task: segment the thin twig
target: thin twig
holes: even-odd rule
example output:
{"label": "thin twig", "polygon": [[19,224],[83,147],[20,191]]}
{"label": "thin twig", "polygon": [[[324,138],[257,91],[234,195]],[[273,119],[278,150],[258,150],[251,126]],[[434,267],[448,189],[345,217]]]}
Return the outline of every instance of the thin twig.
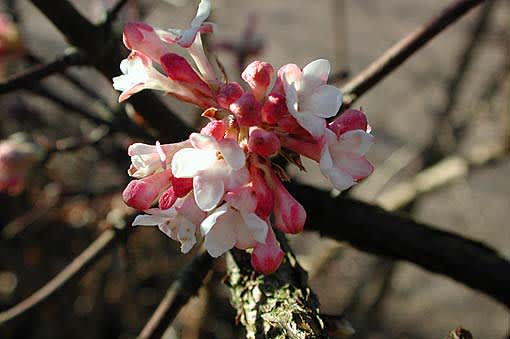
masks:
{"label": "thin twig", "polygon": [[34,66],[22,73],[11,78],[0,84],[0,94],[4,94],[16,90],[26,88],[32,85],[36,82],[46,77],[56,73],[60,73],[66,70],[69,66],[80,65],[84,63],[84,58],[82,54],[78,52],[72,52],[62,56],[51,62],[46,64]]}
{"label": "thin twig", "polygon": [[445,9],[428,23],[419,29],[408,35],[393,46],[356,76],[342,87],[340,91],[344,92],[342,109],[350,107],[359,97],[378,83],[408,59],[412,55],[426,44],[451,24],[459,19],[473,8],[485,1],[483,0],[458,0]]}
{"label": "thin twig", "polygon": [[212,268],[214,260],[207,252],[204,252],[194,258],[191,263],[186,266],[179,274],[176,280],[172,283],[165,296],[139,335],[137,339],[144,339],[161,338],[164,332],[175,318],[183,306],[187,304],[188,300],[197,293]]}
{"label": "thin twig", "polygon": [[78,278],[84,273],[108,251],[117,240],[120,231],[113,229],[107,229],[75,259],[51,280],[36,292],[13,307],[5,311],[0,313],[0,325],[4,325],[29,311],[33,311],[39,305],[46,301],[56,292],[63,289],[67,285]]}

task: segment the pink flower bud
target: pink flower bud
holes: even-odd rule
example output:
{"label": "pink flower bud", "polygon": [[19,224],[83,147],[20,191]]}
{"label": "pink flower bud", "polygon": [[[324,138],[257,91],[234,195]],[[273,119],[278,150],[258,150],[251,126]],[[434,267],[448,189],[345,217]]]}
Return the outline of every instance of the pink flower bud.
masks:
{"label": "pink flower bud", "polygon": [[164,71],[168,77],[182,85],[187,87],[197,94],[201,94],[210,97],[214,96],[213,92],[205,81],[201,79],[185,58],[174,53],[168,53],[159,58]]}
{"label": "pink flower bud", "polygon": [[243,80],[245,80],[251,88],[256,98],[260,100],[264,97],[267,89],[271,82],[271,79],[274,72],[274,69],[272,65],[266,62],[258,61],[254,61],[247,66],[243,72],[242,75]]}
{"label": "pink flower bud", "polygon": [[171,180],[174,192],[175,192],[176,197],[181,198],[187,195],[193,188],[193,178],[180,178],[172,177]]}
{"label": "pink flower bud", "polygon": [[274,132],[255,127],[250,129],[249,139],[248,144],[248,150],[254,153],[266,158],[275,155],[279,151],[280,147],[280,141],[278,137]]}
{"label": "pink flower bud", "polygon": [[212,120],[205,126],[201,129],[200,134],[212,136],[213,137],[218,141],[222,140],[224,138],[226,129],[226,125],[225,121],[221,120]]}
{"label": "pink flower bud", "polygon": [[139,51],[150,57],[154,61],[159,63],[161,57],[168,52],[164,44],[154,30],[153,27],[147,24],[138,22],[125,24],[123,35],[124,44],[128,49]]}
{"label": "pink flower bud", "polygon": [[307,157],[318,162],[320,161],[321,156],[324,145],[326,141],[325,136],[317,140],[308,140],[289,136],[285,136],[280,139],[282,147],[287,148]]}
{"label": "pink flower bud", "polygon": [[266,123],[272,125],[277,125],[280,120],[286,116],[290,116],[290,113],[288,111],[285,99],[285,96],[273,93],[269,95],[262,108],[261,111],[262,120]]}
{"label": "pink flower bud", "polygon": [[151,207],[154,201],[156,200],[162,189],[168,187],[172,175],[170,170],[165,170],[163,172],[151,175],[143,179],[137,180],[132,180],[128,185],[123,192],[123,201],[129,206],[139,210],[145,210]]}
{"label": "pink flower bud", "polygon": [[260,125],[261,121],[261,114],[260,116],[261,104],[257,100],[253,94],[254,93],[247,92],[242,95],[238,100],[230,105],[230,111],[235,115],[237,123],[242,126],[253,126]]}
{"label": "pink flower bud", "polygon": [[280,266],[284,256],[284,252],[282,251],[273,231],[271,227],[268,230],[265,243],[257,243],[251,255],[251,264],[254,269],[258,272],[268,275],[276,271]]}
{"label": "pink flower bud", "polygon": [[177,195],[175,194],[174,189],[175,188],[171,187],[169,189],[162,194],[159,200],[159,208],[163,210],[169,209],[173,206],[177,199]]}
{"label": "pink flower bud", "polygon": [[216,99],[218,103],[222,108],[229,109],[229,106],[236,101],[242,96],[244,92],[242,88],[239,84],[235,82],[231,82],[220,87],[219,92]]}
{"label": "pink flower bud", "polygon": [[294,199],[294,197],[289,193],[275,174],[272,175],[274,194],[274,211],[275,227],[276,227],[283,232],[293,234],[299,233],[303,230],[306,219],[306,212],[302,205]]}
{"label": "pink flower bud", "polygon": [[338,137],[344,133],[351,130],[361,130],[366,131],[368,124],[367,119],[364,113],[360,110],[353,109],[349,109],[344,112],[336,119],[328,125],[328,128],[332,130]]}
{"label": "pink flower bud", "polygon": [[272,212],[274,207],[274,202],[273,193],[262,174],[261,170],[252,164],[250,167],[250,173],[253,191],[255,192],[256,202],[256,206],[255,213],[263,219],[267,219]]}

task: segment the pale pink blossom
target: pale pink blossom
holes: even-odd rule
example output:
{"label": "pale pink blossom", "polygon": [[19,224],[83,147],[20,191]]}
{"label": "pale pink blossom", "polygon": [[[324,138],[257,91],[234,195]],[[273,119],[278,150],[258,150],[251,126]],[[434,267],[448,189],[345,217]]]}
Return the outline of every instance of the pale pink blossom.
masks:
{"label": "pale pink blossom", "polygon": [[282,67],[279,72],[279,76],[282,81],[285,92],[287,106],[290,113],[304,129],[308,131],[311,135],[317,138],[324,135],[326,126],[326,118],[334,116],[338,111],[341,105],[342,96],[340,92],[336,87],[326,84],[330,70],[330,62],[324,59],[319,59],[310,63],[301,70],[294,64],[289,64]]}
{"label": "pale pink blossom", "polygon": [[254,61],[248,65],[242,73],[243,80],[247,82],[257,100],[261,100],[265,96],[267,88],[269,87],[274,71],[274,69],[272,65],[266,62],[258,61]]}
{"label": "pale pink blossom", "polygon": [[278,242],[276,239],[274,232],[270,227],[266,237],[265,243],[257,243],[251,255],[251,264],[253,268],[257,271],[266,275],[268,275],[275,272],[280,266],[284,256],[284,252],[282,251]]}
{"label": "pale pink blossom", "polygon": [[177,199],[176,203],[171,208],[164,210],[156,208],[149,209],[145,211],[147,214],[137,216],[132,225],[135,226],[143,225],[148,226],[157,226],[164,233],[172,239],[181,242],[181,253],[188,253],[197,241],[195,235],[198,227],[207,215],[197,207],[192,194],[190,194],[185,197]]}
{"label": "pale pink blossom", "polygon": [[249,179],[249,173],[245,166],[245,162],[246,156],[235,140],[231,139],[223,139],[218,141],[213,137],[196,133],[191,133],[190,140],[193,148],[186,148],[182,149],[175,154],[172,163],[172,171],[176,178],[193,178],[193,184],[195,196],[197,204],[202,210],[207,211],[214,209],[223,198],[225,191],[233,190],[247,183]]}
{"label": "pale pink blossom", "polygon": [[128,154],[131,158],[131,165],[128,174],[133,177],[138,178],[142,178],[168,168],[175,153],[182,148],[191,147],[191,141],[187,140],[182,142],[171,144],[165,144],[161,145],[158,141],[155,145],[151,145],[140,143],[135,143],[129,146],[128,150]]}
{"label": "pale pink blossom", "polygon": [[150,175],[142,179],[132,180],[124,190],[122,195],[125,203],[129,206],[139,210],[144,210],[149,209],[162,192],[170,186],[172,173],[169,169],[162,172]]}
{"label": "pale pink blossom", "polygon": [[371,174],[373,170],[373,166],[365,157],[374,139],[372,135],[365,130],[368,129],[365,116],[361,111],[353,112],[355,110],[351,110],[341,115],[337,120],[330,124],[330,128],[326,129],[326,143],[323,149],[320,161],[320,168],[322,173],[330,180],[334,187],[340,190],[344,190],[352,186],[358,181],[366,177]]}
{"label": "pale pink blossom", "polygon": [[269,228],[268,223],[255,214],[256,204],[256,200],[253,191],[248,187],[244,187],[235,192],[228,192],[225,198],[226,203],[214,210],[201,224],[201,233],[205,237],[204,246],[211,256],[217,257],[234,247],[241,249],[253,248],[259,243],[264,243]]}

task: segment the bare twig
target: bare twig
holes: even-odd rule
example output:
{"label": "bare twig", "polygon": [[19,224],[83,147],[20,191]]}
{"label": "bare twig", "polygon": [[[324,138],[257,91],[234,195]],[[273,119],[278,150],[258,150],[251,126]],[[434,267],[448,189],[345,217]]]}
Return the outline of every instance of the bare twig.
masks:
{"label": "bare twig", "polygon": [[459,19],[471,9],[484,2],[484,0],[457,0],[440,14],[425,25],[402,39],[366,68],[355,77],[343,86],[340,90],[344,93],[342,109],[348,108],[363,94],[377,84],[389,74],[402,64],[412,55],[451,24]]}
{"label": "bare twig", "polygon": [[[121,36],[114,33],[102,26],[95,26],[79,13],[69,1],[63,0],[48,1],[44,0],[30,0],[36,7],[62,32],[69,42],[87,54],[89,62],[106,77],[110,79],[118,75],[119,65],[125,54],[120,46]],[[167,108],[155,94],[149,91],[144,91],[128,99],[135,109],[146,121],[152,127],[160,133],[162,142],[172,142],[186,140],[192,130]]]}
{"label": "bare twig", "polygon": [[211,271],[214,260],[207,252],[204,252],[194,258],[191,263],[186,266],[179,274],[177,278],[171,286],[153,314],[139,335],[138,339],[144,339],[161,338],[164,332],[175,318],[183,306],[187,303],[190,298],[196,294],[202,285],[208,274]]}
{"label": "bare twig", "polygon": [[58,291],[61,290],[70,283],[78,278],[84,273],[96,262],[111,248],[118,238],[120,231],[115,229],[107,229],[88,247],[56,276],[45,285],[30,296],[13,307],[5,311],[0,313],[0,325],[4,325],[29,311],[32,311]]}
{"label": "bare twig", "polygon": [[64,55],[47,64],[34,66],[22,73],[11,78],[0,84],[0,94],[4,94],[16,90],[26,88],[32,86],[36,82],[46,77],[56,73],[60,73],[66,70],[69,66],[80,65],[84,63],[84,58],[82,54],[76,51]]}

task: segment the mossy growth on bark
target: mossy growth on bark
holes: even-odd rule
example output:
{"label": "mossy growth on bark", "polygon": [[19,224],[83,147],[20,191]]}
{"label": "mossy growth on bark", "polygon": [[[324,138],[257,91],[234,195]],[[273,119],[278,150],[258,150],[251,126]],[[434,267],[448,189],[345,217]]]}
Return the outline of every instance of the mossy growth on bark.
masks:
{"label": "mossy growth on bark", "polygon": [[280,339],[287,338],[294,339],[317,338],[328,338],[324,323],[319,314],[319,303],[317,297],[309,287],[307,274],[298,263],[295,257],[284,239],[281,239],[282,247],[286,253],[283,263],[276,272],[268,276],[255,272],[251,267],[249,254],[238,250],[233,250],[227,258],[228,272],[227,282],[231,291],[231,302],[237,312],[236,321],[244,326],[246,330],[246,337],[250,339],[273,338]]}

